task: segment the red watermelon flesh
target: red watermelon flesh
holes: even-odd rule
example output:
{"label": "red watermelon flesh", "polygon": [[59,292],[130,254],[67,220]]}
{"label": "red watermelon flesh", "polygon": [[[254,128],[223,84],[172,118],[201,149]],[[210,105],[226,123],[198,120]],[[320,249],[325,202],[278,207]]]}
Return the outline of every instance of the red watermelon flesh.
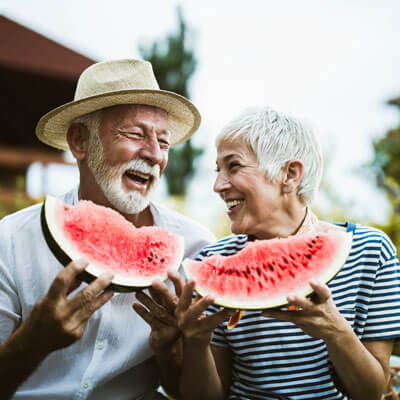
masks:
{"label": "red watermelon flesh", "polygon": [[207,258],[200,262],[187,259],[182,263],[187,277],[196,281],[196,290],[202,295],[210,295],[215,298],[217,304],[238,309],[263,309],[287,304],[286,298],[289,294],[306,295],[310,293],[311,289],[308,283],[312,278],[322,282],[327,282],[334,277],[344,264],[350,250],[352,241],[352,234],[339,231],[332,231],[325,233],[299,235],[283,239],[261,240],[251,242],[237,254],[230,256],[215,255]]}
{"label": "red watermelon flesh", "polygon": [[44,221],[47,226],[47,230],[53,240],[58,244],[59,250],[63,252],[71,259],[86,258],[90,264],[86,271],[96,276],[106,270],[110,271],[115,274],[113,284],[131,287],[149,286],[154,279],[166,279],[168,270],[178,270],[183,254],[183,237],[169,233],[166,229],[155,227],[147,227],[137,228],[117,212],[109,208],[97,205],[90,201],[80,201],[74,206],[68,205],[53,197],[47,196],[44,207]]}

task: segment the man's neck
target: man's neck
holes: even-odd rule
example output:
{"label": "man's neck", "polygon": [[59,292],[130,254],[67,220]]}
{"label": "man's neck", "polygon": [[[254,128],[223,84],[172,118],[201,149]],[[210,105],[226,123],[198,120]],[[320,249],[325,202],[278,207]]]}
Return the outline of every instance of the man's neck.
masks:
{"label": "man's neck", "polygon": [[121,214],[136,227],[139,228],[145,226],[150,226],[154,225],[154,219],[150,209],[150,205],[148,205],[143,211],[137,214]]}

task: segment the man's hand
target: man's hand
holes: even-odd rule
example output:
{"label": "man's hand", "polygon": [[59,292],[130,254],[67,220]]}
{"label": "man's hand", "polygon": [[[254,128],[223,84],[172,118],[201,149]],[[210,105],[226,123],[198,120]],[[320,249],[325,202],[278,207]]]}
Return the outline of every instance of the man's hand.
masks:
{"label": "man's hand", "polygon": [[110,285],[113,276],[106,272],[72,297],[68,297],[71,292],[80,286],[77,276],[87,267],[88,263],[82,260],[70,262],[55,278],[48,292],[33,308],[25,321],[21,326],[20,334],[32,343],[37,351],[43,354],[48,354],[56,350],[70,345],[82,338],[88,321],[92,314],[112,298],[113,292],[105,289]]}

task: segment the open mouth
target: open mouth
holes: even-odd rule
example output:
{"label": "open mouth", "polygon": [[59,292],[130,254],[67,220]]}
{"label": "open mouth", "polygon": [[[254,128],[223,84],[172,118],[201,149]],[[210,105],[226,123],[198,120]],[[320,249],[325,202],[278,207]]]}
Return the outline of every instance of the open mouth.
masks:
{"label": "open mouth", "polygon": [[227,207],[229,211],[232,211],[242,203],[244,202],[244,200],[240,200],[234,199],[236,200],[230,200],[226,202]]}
{"label": "open mouth", "polygon": [[140,185],[147,185],[151,182],[153,178],[152,175],[133,170],[127,170],[124,175],[128,177],[131,180],[139,184]]}

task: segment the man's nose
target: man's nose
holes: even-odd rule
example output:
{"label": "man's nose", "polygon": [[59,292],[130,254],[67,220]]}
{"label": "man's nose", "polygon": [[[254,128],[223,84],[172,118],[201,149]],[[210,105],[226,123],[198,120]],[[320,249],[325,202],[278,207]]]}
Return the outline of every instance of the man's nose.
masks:
{"label": "man's nose", "polygon": [[140,156],[147,161],[152,165],[159,164],[161,163],[164,157],[164,156],[157,139],[155,138],[149,137],[146,141],[140,152]]}

